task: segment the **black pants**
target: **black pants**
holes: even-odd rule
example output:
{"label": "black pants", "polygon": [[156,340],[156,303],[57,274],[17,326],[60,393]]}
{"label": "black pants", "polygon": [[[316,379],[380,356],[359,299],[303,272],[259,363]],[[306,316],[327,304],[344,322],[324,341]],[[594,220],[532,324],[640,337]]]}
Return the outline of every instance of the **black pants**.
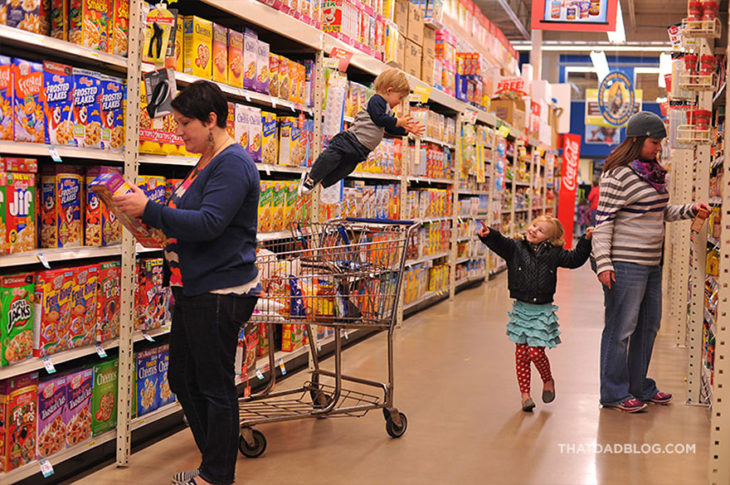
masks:
{"label": "black pants", "polygon": [[179,288],[174,288],[175,304],[173,310],[170,349],[169,381],[171,389],[176,394],[190,425],[196,443],[202,454],[201,477],[207,481],[217,485],[228,485],[234,482],[239,432],[239,410],[235,382],[234,363],[239,331],[243,323],[251,317],[257,298],[249,296],[205,294],[193,297],[185,297]]}
{"label": "black pants", "polygon": [[355,136],[347,131],[343,131],[334,136],[327,147],[319,156],[315,161],[310,172],[309,177],[316,183],[321,182],[323,187],[328,187],[333,185],[354,171],[358,164],[367,159],[370,150],[359,142]]}

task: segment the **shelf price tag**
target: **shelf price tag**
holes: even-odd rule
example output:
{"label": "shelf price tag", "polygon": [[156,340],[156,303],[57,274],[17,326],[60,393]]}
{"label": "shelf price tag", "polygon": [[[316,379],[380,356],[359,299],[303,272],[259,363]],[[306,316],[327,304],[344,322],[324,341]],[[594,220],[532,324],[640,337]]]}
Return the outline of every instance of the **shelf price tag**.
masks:
{"label": "shelf price tag", "polygon": [[245,98],[248,103],[251,103],[251,99],[250,95],[246,92],[245,91],[244,96]]}
{"label": "shelf price tag", "polygon": [[45,368],[48,374],[52,374],[56,372],[56,370],[52,362],[50,357],[45,357],[42,359]]}
{"label": "shelf price tag", "polygon": [[423,86],[419,85],[420,86],[416,86],[412,93],[416,95],[417,101],[421,103],[427,103],[429,99],[432,88],[427,86]]}
{"label": "shelf price tag", "polygon": [[52,159],[55,163],[62,163],[62,159],[60,155],[58,153],[55,147],[49,147],[49,153]]}
{"label": "shelf price tag", "polygon": [[107,357],[107,352],[106,354],[105,350],[101,344],[97,344],[96,347],[96,351],[99,357],[103,359]]}
{"label": "shelf price tag", "polygon": [[256,376],[259,380],[263,380],[264,378],[264,376],[262,372],[258,369],[256,369]]}
{"label": "shelf price tag", "polygon": [[287,374],[285,373],[287,373],[283,359],[280,359],[279,362],[279,367],[281,371],[282,376]]}
{"label": "shelf price tag", "polygon": [[46,269],[50,270],[51,268],[44,254],[40,252],[36,254],[36,257],[39,261]]}
{"label": "shelf price tag", "polygon": [[46,459],[41,459],[39,462],[41,472],[44,478],[47,478],[54,474],[54,470],[52,464]]}
{"label": "shelf price tag", "polygon": [[147,341],[151,342],[155,342],[154,338],[146,332],[143,332],[143,336]]}

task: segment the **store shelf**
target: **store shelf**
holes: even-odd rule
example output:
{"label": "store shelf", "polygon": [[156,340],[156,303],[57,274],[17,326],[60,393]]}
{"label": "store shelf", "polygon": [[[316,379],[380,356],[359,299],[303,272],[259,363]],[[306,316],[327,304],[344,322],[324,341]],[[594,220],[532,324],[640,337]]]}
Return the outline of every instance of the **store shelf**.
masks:
{"label": "store shelf", "polygon": [[457,238],[457,243],[460,242],[465,242],[470,241],[476,238],[476,234],[471,236]]}
{"label": "store shelf", "polygon": [[134,430],[138,429],[147,424],[160,420],[177,413],[182,412],[182,408],[179,402],[173,402],[140,417],[132,419],[131,425],[131,429]]}
{"label": "store shelf", "polygon": [[463,190],[459,190],[459,195],[476,196],[488,196],[490,192],[486,191],[481,191]]}
{"label": "store shelf", "polygon": [[429,291],[417,299],[409,303],[404,306],[404,312],[410,309],[434,300],[441,299],[448,295],[448,291],[444,292],[444,291],[435,292]]}
{"label": "store shelf", "polygon": [[433,178],[418,176],[408,176],[408,182],[413,183],[443,184],[450,185],[454,185],[454,179],[438,178]]}
{"label": "store shelf", "polygon": [[381,180],[385,180],[400,181],[402,176],[401,175],[387,174],[378,173],[358,172],[353,172],[347,177],[352,178],[366,179]]}
{"label": "store shelf", "polygon": [[262,242],[278,240],[285,239],[291,239],[292,235],[291,231],[278,231],[280,232],[257,233],[257,241]]}
{"label": "store shelf", "polygon": [[426,136],[421,136],[420,138],[421,142],[424,142],[436,144],[442,146],[451,150],[455,150],[456,146],[447,142],[434,138]]}
{"label": "store shelf", "polygon": [[[139,163],[150,164],[181,166],[193,166],[198,162],[198,158],[193,158],[177,156],[153,155],[147,154],[143,154],[138,157]],[[309,167],[303,167],[255,163],[259,172],[274,173],[300,174],[309,170]]]}
{"label": "store shelf", "polygon": [[[95,258],[116,257],[121,255],[121,245],[115,243],[115,245],[96,247],[56,248],[43,248],[28,252],[7,255],[3,255],[0,259],[0,268],[5,268],[35,264],[42,264],[41,254],[48,263],[77,261],[78,260]],[[146,253],[150,252],[161,251],[161,248],[146,248],[137,243],[136,248],[136,253]]]}
{"label": "store shelf", "polygon": [[0,25],[0,44],[12,45],[51,57],[56,58],[60,57],[67,60],[79,62],[79,60],[87,64],[106,66],[118,71],[127,71],[128,62],[126,58],[110,54],[74,44],[69,42],[11,27],[4,25]]}
{"label": "store shelf", "polygon": [[456,286],[458,287],[465,284],[471,283],[482,280],[486,278],[486,274],[484,273],[480,273],[480,274],[473,276],[468,276],[459,280],[456,281]]}
{"label": "store shelf", "polygon": [[50,149],[54,147],[60,158],[88,159],[91,160],[123,162],[123,153],[98,149],[82,148],[62,146],[56,146],[34,143],[6,141],[0,141],[0,154],[9,155],[16,155],[28,157],[37,157],[41,156],[50,157]]}
{"label": "store shelf", "polygon": [[406,261],[405,265],[406,267],[424,263],[442,258],[449,256],[449,252],[445,252],[432,255],[428,255],[414,260],[410,260]]}
{"label": "store shelf", "polygon": [[417,218],[413,219],[415,222],[423,224],[428,223],[447,221],[451,220],[453,218],[450,216],[446,216],[444,217],[429,217]]}
{"label": "store shelf", "polygon": [[347,116],[343,116],[343,121],[351,124],[354,123],[355,119],[354,117]]}
{"label": "store shelf", "polygon": [[456,265],[461,264],[469,262],[472,258],[468,257],[462,257],[456,259]]}
{"label": "store shelf", "polygon": [[713,197],[709,199],[708,204],[712,206],[720,206],[722,205],[722,201],[721,197]]}

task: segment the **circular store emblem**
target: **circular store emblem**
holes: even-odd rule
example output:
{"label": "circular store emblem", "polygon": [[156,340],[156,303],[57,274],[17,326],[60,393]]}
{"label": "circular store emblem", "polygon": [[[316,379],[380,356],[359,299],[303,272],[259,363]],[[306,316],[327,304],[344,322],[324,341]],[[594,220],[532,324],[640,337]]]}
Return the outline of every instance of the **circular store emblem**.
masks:
{"label": "circular store emblem", "polygon": [[635,101],[635,94],[630,80],[624,73],[615,71],[608,74],[601,83],[599,87],[598,98],[598,102],[602,116],[607,123],[612,126],[619,127],[625,125],[632,114],[633,114]]}

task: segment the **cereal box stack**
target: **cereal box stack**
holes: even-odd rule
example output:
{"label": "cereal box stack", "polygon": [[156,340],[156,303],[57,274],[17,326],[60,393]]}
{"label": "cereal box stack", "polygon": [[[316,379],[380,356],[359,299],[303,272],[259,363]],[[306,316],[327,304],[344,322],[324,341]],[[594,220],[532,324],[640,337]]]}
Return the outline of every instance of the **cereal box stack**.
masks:
{"label": "cereal box stack", "polygon": [[0,276],[0,368],[31,357],[33,352],[33,327],[34,317],[33,298],[34,290],[33,275],[29,273]]}
{"label": "cereal box stack", "polygon": [[168,288],[163,286],[163,258],[148,258],[140,260],[137,267],[137,278],[135,295],[136,307],[136,322],[135,329],[144,331],[152,329],[159,328],[164,322]]}
{"label": "cereal box stack", "polygon": [[0,471],[6,472],[15,469],[28,463],[35,459],[36,455],[38,384],[38,372],[23,375],[14,377],[0,382]]}
{"label": "cereal box stack", "polygon": [[[109,51],[112,44],[111,39],[114,29],[112,23],[115,19],[114,0],[69,0],[68,40],[73,43],[103,51]],[[60,9],[62,7],[58,1]]]}
{"label": "cereal box stack", "polygon": [[48,457],[66,448],[66,427],[64,416],[67,404],[66,376],[46,377],[40,381],[38,389],[38,429],[37,452],[39,458]]}
{"label": "cereal box stack", "polygon": [[106,150],[119,151],[123,150],[125,139],[124,116],[123,103],[125,95],[124,79],[104,75],[100,75],[101,87],[101,93],[100,116],[102,128],[101,133],[101,148]]}
{"label": "cereal box stack", "polygon": [[91,344],[95,341],[96,333],[97,287],[98,282],[99,266],[95,264],[73,268],[73,279],[71,311],[69,329],[69,347],[73,348]]}
{"label": "cereal box stack", "polygon": [[37,197],[36,182],[37,163],[36,159],[6,158],[0,160],[0,245],[1,253],[11,254],[29,251],[37,248],[36,209],[36,201]]}
{"label": "cereal box stack", "polygon": [[158,388],[159,407],[161,407],[174,402],[177,400],[175,394],[172,393],[168,379],[169,359],[169,345],[163,345],[157,348],[158,354]]}
{"label": "cereal box stack", "polygon": [[14,128],[14,106],[12,66],[12,62],[11,58],[4,56],[0,56],[0,140],[13,140]]}
{"label": "cereal box stack", "polygon": [[117,167],[107,167],[100,166],[96,167],[89,167],[86,172],[86,178],[85,193],[86,197],[85,206],[85,222],[84,226],[85,234],[85,246],[105,246],[113,244],[117,244],[121,242],[121,224],[108,206],[101,201],[96,193],[88,188],[90,183],[94,180],[102,173],[121,173],[121,169]]}

